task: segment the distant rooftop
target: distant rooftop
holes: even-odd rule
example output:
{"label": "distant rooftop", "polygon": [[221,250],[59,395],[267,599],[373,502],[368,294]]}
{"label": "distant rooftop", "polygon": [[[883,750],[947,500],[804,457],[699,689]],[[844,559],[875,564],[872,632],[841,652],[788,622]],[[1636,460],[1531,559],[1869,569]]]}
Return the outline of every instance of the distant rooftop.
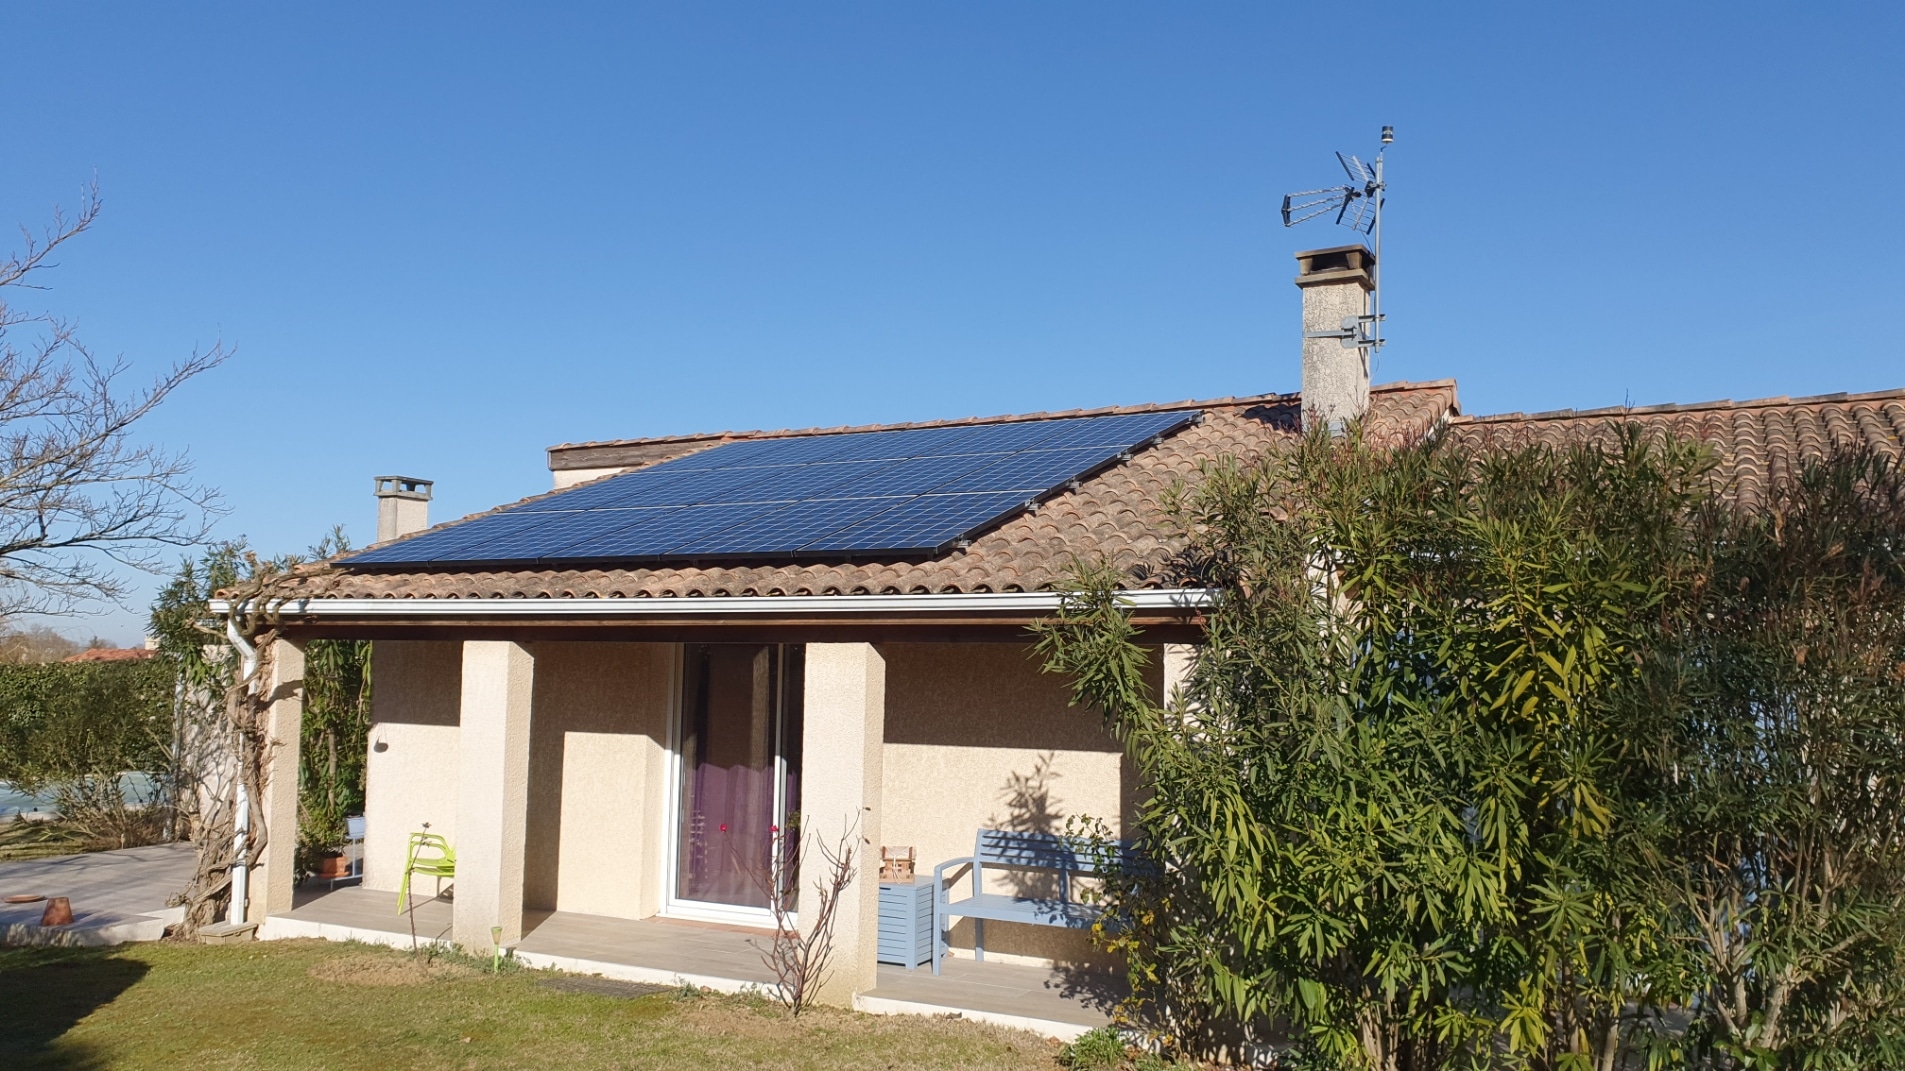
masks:
{"label": "distant rooftop", "polygon": [[143,648],[91,648],[65,658],[60,661],[68,663],[139,661],[155,657],[157,650]]}

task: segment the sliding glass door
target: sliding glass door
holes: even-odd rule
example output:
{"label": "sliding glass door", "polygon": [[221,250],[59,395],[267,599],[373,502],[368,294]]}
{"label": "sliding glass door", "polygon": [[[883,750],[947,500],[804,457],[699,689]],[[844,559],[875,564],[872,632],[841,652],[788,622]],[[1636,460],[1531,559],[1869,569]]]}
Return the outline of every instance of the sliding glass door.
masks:
{"label": "sliding glass door", "polygon": [[774,890],[791,888],[789,865],[798,820],[803,648],[797,645],[755,644],[684,644],[677,739],[677,808],[670,913],[747,921],[767,919]]}

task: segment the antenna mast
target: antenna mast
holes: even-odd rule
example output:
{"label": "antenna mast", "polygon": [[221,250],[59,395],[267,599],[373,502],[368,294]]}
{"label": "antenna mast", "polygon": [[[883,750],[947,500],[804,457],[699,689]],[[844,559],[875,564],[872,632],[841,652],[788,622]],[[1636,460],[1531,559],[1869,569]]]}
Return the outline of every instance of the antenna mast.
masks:
{"label": "antenna mast", "polygon": [[1335,210],[1335,223],[1372,236],[1375,263],[1371,271],[1372,290],[1368,315],[1344,318],[1339,331],[1306,333],[1306,337],[1336,337],[1345,348],[1363,349],[1366,363],[1386,341],[1381,335],[1382,322],[1380,277],[1382,266],[1382,212],[1385,199],[1384,154],[1394,138],[1392,125],[1381,127],[1381,147],[1369,166],[1353,155],[1335,154],[1350,181],[1343,185],[1289,194],[1283,198],[1282,216],[1285,227],[1291,227]]}

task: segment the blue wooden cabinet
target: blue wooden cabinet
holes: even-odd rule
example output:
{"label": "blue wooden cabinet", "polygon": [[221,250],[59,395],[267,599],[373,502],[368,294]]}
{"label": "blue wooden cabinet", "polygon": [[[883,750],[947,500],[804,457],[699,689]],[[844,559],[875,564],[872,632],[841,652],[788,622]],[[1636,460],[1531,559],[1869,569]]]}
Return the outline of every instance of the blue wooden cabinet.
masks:
{"label": "blue wooden cabinet", "polygon": [[911,969],[931,961],[934,944],[932,929],[934,912],[932,883],[930,879],[920,879],[912,883],[880,882],[877,957],[879,962],[897,964]]}

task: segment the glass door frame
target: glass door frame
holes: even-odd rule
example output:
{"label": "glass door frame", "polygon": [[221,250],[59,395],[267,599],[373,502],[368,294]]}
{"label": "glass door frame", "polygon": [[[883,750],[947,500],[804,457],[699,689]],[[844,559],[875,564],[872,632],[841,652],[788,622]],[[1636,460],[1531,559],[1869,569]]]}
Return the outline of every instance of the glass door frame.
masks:
{"label": "glass door frame", "polygon": [[[684,694],[686,682],[686,643],[675,643],[671,662],[666,790],[666,827],[661,916],[671,918],[763,928],[773,928],[776,919],[771,909],[678,898],[684,778]],[[777,685],[774,699],[772,804],[774,826],[786,829],[787,748],[784,743],[786,707]],[[793,644],[769,643],[777,660],[776,679],[784,681],[786,649]],[[778,873],[784,857],[778,845],[771,855],[776,887],[785,887]],[[789,924],[797,924],[797,913],[791,910],[785,914]]]}

